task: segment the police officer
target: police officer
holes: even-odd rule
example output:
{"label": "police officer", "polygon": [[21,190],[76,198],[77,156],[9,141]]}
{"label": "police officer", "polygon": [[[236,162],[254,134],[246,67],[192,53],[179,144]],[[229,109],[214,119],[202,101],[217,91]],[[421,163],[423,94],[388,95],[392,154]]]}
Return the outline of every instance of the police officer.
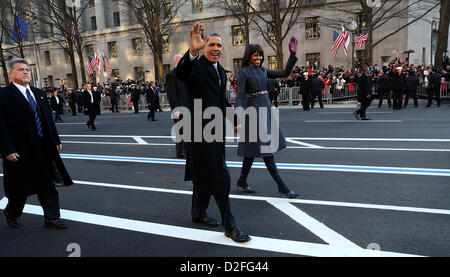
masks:
{"label": "police officer", "polygon": [[267,88],[269,95],[269,96],[271,103],[273,102],[275,107],[278,107],[278,95],[280,91],[280,86],[277,80],[275,79],[268,79],[267,82]]}
{"label": "police officer", "polygon": [[308,72],[303,73],[303,77],[300,81],[300,92],[302,96],[302,100],[303,110],[306,111],[310,110],[310,100],[312,92],[312,83],[310,78],[309,80],[309,76]]}
{"label": "police officer", "polygon": [[436,97],[437,103],[437,107],[440,107],[440,101],[441,103],[440,97],[440,93],[441,81],[442,75],[437,71],[436,67],[432,67],[432,74],[429,79],[429,84],[430,86],[428,92],[428,105],[425,107],[431,107],[433,95]]}
{"label": "police officer", "polygon": [[311,109],[315,108],[314,107],[314,102],[316,97],[318,98],[319,104],[321,108],[324,108],[322,98],[322,92],[325,87],[325,84],[322,79],[318,77],[318,74],[315,74],[311,81],[312,86],[311,88],[312,94],[311,105]]}

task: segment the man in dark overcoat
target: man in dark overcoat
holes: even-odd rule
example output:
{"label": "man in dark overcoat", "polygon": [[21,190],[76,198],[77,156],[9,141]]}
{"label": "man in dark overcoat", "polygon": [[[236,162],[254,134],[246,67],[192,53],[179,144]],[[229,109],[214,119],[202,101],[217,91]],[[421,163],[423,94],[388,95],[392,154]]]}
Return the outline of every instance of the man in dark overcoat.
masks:
{"label": "man in dark overcoat", "polygon": [[97,99],[89,83],[85,84],[85,89],[83,93],[83,101],[86,114],[89,116],[89,121],[88,119],[87,124],[88,128],[94,131],[96,130],[95,121],[97,114]]}
{"label": "man in dark overcoat", "polygon": [[149,87],[146,89],[145,94],[149,112],[147,115],[147,120],[150,121],[157,121],[157,119],[155,119],[155,112],[158,106],[159,100],[158,96],[156,92],[155,84],[152,82],[151,82]]}
{"label": "man in dark overcoat", "polygon": [[369,70],[367,66],[363,65],[362,69],[362,73],[360,77],[358,79],[358,96],[360,103],[361,101],[361,106],[358,110],[353,113],[356,118],[359,119],[359,117],[363,120],[371,120],[366,117],[366,111],[369,106],[370,106],[372,99],[372,95],[371,78],[367,75],[369,75]]}
{"label": "man in dark overcoat", "polygon": [[[182,116],[179,111],[176,111],[177,107],[188,107],[189,103],[189,95],[187,85],[176,77],[176,68],[180,60],[183,56],[180,54],[174,55],[174,62],[175,68],[166,75],[166,81],[165,88],[171,109],[173,112],[173,119],[175,124],[181,120]],[[176,158],[185,158],[186,150],[186,146],[183,141],[181,141],[176,143]]]}
{"label": "man in dark overcoat", "polygon": [[[229,237],[236,242],[248,242],[251,238],[238,228],[231,211],[229,196],[230,186],[230,175],[225,160],[225,130],[223,131],[222,141],[207,142],[203,137],[200,142],[192,140],[188,143],[185,178],[186,181],[192,180],[194,186],[191,212],[193,221],[211,226],[218,226],[216,221],[208,217],[206,212],[211,196],[214,196],[222,217],[222,225],[225,230],[225,236]],[[194,120],[194,113],[202,113],[206,109],[212,107],[219,108],[223,114],[223,125],[225,129],[225,110],[227,106],[231,106],[226,99],[226,74],[224,68],[220,65],[219,60],[223,50],[223,41],[219,34],[210,34],[203,40],[201,36],[202,25],[196,22],[190,32],[190,48],[179,62],[176,71],[177,77],[188,84],[188,91],[193,100],[188,106],[191,113],[191,135],[194,135],[194,126],[200,124],[202,128],[212,120]],[[201,100],[202,108],[194,111],[194,100]],[[203,48],[203,55],[199,58],[199,52]]]}
{"label": "man in dark overcoat", "polygon": [[53,228],[64,229],[68,227],[60,218],[59,196],[55,187],[55,183],[62,183],[66,186],[72,185],[73,183],[61,159],[59,152],[62,148],[60,139],[52,117],[46,94],[41,90],[30,86],[31,72],[27,61],[23,59],[14,59],[9,62],[9,75],[11,82],[8,86],[0,89],[0,152],[3,159],[4,185],[5,196],[9,199],[4,212],[9,227],[18,228],[22,226],[19,220],[28,197],[36,193],[44,212],[44,226]]}

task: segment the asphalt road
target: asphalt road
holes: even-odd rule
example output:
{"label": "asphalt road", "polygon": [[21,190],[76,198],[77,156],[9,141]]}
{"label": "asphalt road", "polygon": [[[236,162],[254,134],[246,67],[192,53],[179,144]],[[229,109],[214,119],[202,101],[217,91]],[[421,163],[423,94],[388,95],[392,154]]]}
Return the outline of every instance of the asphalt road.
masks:
{"label": "asphalt road", "polygon": [[[156,122],[146,122],[146,113],[104,113],[97,118],[97,132],[91,132],[86,126],[87,116],[65,114],[57,127],[63,141],[63,159],[76,184],[71,187],[59,189],[62,214],[71,228],[61,231],[43,228],[42,211],[35,196],[30,197],[24,213],[21,218],[24,228],[17,230],[9,228],[2,215],[0,222],[0,256],[67,256],[75,253],[70,244],[80,248],[80,256],[173,257],[203,257],[358,256],[396,256],[409,255],[432,256],[450,256],[450,108],[446,105],[427,109],[422,106],[395,111],[386,108],[369,108],[368,115],[373,121],[356,121],[351,113],[354,109],[347,106],[320,109],[304,112],[300,109],[280,109],[281,127],[289,142],[289,147],[275,155],[282,176],[290,188],[301,195],[297,200],[289,200],[279,196],[274,182],[260,160],[256,160],[247,181],[258,191],[250,196],[236,190],[236,181],[239,176],[241,158],[236,155],[236,141],[227,142],[226,155],[232,180],[231,197],[232,210],[239,226],[254,238],[249,244],[238,244],[225,237],[221,228],[207,228],[191,223],[190,215],[192,183],[184,182],[184,161],[175,159],[175,148],[169,136],[172,123],[169,112],[158,112]],[[208,211],[211,217],[221,219],[213,198]],[[6,205],[2,186],[0,190],[0,210]],[[380,251],[366,250],[374,247]]]}

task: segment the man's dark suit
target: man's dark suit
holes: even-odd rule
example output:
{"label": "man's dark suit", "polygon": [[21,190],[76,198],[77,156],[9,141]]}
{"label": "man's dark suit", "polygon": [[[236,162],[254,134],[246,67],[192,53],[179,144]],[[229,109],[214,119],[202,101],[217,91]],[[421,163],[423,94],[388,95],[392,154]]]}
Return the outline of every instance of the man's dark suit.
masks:
{"label": "man's dark suit", "polygon": [[63,112],[64,105],[62,96],[58,95],[51,97],[51,106],[52,110],[55,114],[55,122],[59,121],[63,121],[62,120],[60,116]]}
{"label": "man's dark suit", "polygon": [[76,105],[77,103],[77,97],[75,91],[71,91],[68,96],[70,108],[71,108],[72,115],[77,115]]}
{"label": "man's dark suit", "polygon": [[150,88],[147,88],[145,93],[148,106],[149,112],[147,115],[147,119],[150,120],[150,119],[154,121],[155,119],[155,112],[158,106],[159,100],[159,99],[156,93],[156,88],[148,87]]}
{"label": "man's dark suit", "polygon": [[133,89],[129,89],[129,91],[131,94],[131,99],[133,103],[134,108],[134,112],[137,113],[139,112],[139,103],[140,99],[141,91],[136,88],[131,88]]}
{"label": "man's dark suit", "polygon": [[366,111],[368,107],[369,107],[372,100],[371,97],[371,80],[369,76],[364,73],[362,73],[358,80],[358,96],[360,103],[361,101],[361,108],[355,112],[358,113],[362,119],[367,117],[366,116]]}
{"label": "man's dark suit", "polygon": [[278,107],[278,95],[280,91],[280,86],[277,80],[275,79],[268,79],[267,82],[267,89],[271,103],[273,102],[275,107]]}
{"label": "man's dark suit", "polygon": [[[187,144],[187,154],[185,176],[186,181],[190,180],[194,183],[192,205],[192,218],[197,219],[202,218],[207,216],[206,211],[209,204],[210,197],[214,196],[222,216],[222,224],[226,232],[231,232],[232,229],[236,228],[236,224],[231,212],[229,197],[230,187],[230,175],[225,160],[225,108],[230,105],[226,99],[225,95],[226,87],[226,76],[225,71],[221,65],[217,62],[217,71],[212,63],[207,60],[204,55],[191,61],[189,50],[179,62],[176,71],[176,77],[188,84],[188,91],[193,100],[188,103],[192,121],[191,128],[191,142]],[[199,142],[193,141],[194,129],[194,124],[199,124],[199,122],[194,122],[194,108],[193,101],[196,99],[202,100],[202,111],[210,107],[220,108],[223,113],[223,138],[222,142],[207,142],[203,139]],[[203,120],[202,125],[202,131],[206,124],[212,120]]]}
{"label": "man's dark suit", "polygon": [[[188,107],[190,101],[189,93],[186,85],[183,81],[179,80],[176,76],[176,68],[167,74],[166,77],[165,91],[167,95],[172,111],[178,107]],[[180,143],[176,143],[176,150],[177,156],[181,155],[186,153],[186,145],[182,142],[178,142]],[[174,119],[174,124],[175,124],[183,118]]]}
{"label": "man's dark suit", "polygon": [[[45,217],[49,219],[55,219],[60,218],[58,193],[55,188],[55,182],[62,183],[66,186],[72,185],[73,183],[61,159],[56,146],[61,144],[51,113],[46,94],[42,90],[31,87],[30,94],[34,95],[42,130],[43,137],[38,136],[38,129],[34,113],[29,102],[14,84],[10,82],[10,85],[0,89],[0,152],[3,159],[4,185],[5,195],[8,199],[6,210],[11,218],[19,218],[28,197],[36,193],[44,210]],[[20,155],[17,162],[11,162],[5,158],[12,153],[16,153]]]}
{"label": "man's dark suit", "polygon": [[93,127],[91,128],[95,130],[95,121],[97,113],[97,102],[92,89],[91,91],[92,95],[92,99],[91,96],[87,90],[86,89],[83,93],[83,97],[84,107],[88,110],[87,113],[89,117],[89,121],[87,123],[88,127]]}

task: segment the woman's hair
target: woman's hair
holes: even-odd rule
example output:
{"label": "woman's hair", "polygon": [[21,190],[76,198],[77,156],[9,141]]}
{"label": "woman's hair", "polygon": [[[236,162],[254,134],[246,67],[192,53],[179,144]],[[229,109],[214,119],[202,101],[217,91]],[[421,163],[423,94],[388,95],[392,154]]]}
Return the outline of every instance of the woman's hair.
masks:
{"label": "woman's hair", "polygon": [[261,46],[257,44],[249,44],[246,48],[243,57],[243,62],[242,66],[245,67],[251,65],[251,57],[254,53],[258,52],[262,57],[262,59],[260,65],[261,67],[264,61],[264,54],[263,50]]}

